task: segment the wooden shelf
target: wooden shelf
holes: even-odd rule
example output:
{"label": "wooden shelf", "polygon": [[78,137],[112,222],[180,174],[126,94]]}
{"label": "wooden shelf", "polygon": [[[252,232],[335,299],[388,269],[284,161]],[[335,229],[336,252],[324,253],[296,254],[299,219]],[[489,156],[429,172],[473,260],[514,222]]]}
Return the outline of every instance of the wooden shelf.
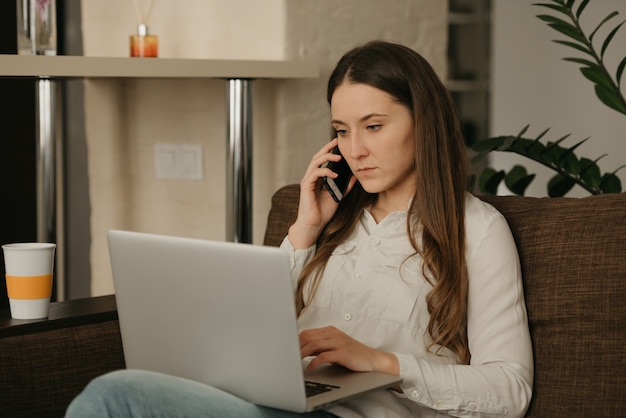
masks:
{"label": "wooden shelf", "polygon": [[317,64],[308,62],[292,61],[222,60],[189,59],[101,57],[67,56],[29,56],[0,54],[0,77],[39,77],[62,78],[181,78],[262,79],[283,79],[316,78],[320,76]]}
{"label": "wooden shelf", "polygon": [[51,303],[50,308],[49,317],[44,319],[30,320],[11,319],[10,310],[0,310],[0,339],[12,336],[30,334],[37,332],[48,331],[91,323],[108,321],[117,319],[117,311],[115,297],[114,295],[103,296],[69,301]]}
{"label": "wooden shelf", "polygon": [[[250,196],[252,156],[232,155],[236,152],[242,155],[252,138],[246,127],[252,127],[252,79],[319,79],[319,66],[312,62],[273,60],[226,60],[116,57],[48,56],[16,55],[0,54],[0,77],[36,79],[39,85],[47,85],[47,79],[165,79],[224,79],[226,84],[227,122],[228,141],[232,146],[228,148],[227,163],[227,223],[227,234],[241,230],[241,234],[226,238],[243,242],[252,242],[250,223],[252,216],[251,202],[247,202],[240,196]],[[49,210],[43,203],[53,200],[43,193],[56,188],[42,186],[56,183],[55,172],[38,173],[37,184],[38,194],[37,198],[38,210],[42,219],[54,219]],[[37,167],[54,167],[56,158],[53,141],[47,141],[44,150],[37,154]],[[50,100],[50,96],[37,91],[46,111],[44,117],[36,118],[36,130],[41,136],[42,126],[39,121],[54,114],[54,104]],[[56,224],[53,220],[51,225],[40,225],[39,231],[56,231]],[[44,137],[54,138],[55,133],[48,123]],[[228,182],[229,176],[236,179],[239,173],[246,173],[242,180]],[[64,289],[63,285],[59,284],[58,289]],[[38,111],[42,112],[40,105]]]}

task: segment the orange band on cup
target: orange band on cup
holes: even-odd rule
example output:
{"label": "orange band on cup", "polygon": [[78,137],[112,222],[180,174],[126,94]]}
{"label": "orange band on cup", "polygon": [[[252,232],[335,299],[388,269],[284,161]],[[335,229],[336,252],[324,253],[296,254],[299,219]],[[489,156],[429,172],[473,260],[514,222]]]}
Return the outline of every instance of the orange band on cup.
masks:
{"label": "orange band on cup", "polygon": [[7,292],[10,299],[39,299],[48,298],[51,296],[52,288],[52,274],[37,276],[12,276],[7,274],[6,276],[7,288]]}

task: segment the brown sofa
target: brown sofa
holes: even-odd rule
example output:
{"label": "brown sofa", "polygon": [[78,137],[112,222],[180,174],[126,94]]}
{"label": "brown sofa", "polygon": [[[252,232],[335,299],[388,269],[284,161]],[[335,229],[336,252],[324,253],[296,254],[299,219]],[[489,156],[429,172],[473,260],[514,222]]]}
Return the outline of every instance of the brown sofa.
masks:
{"label": "brown sofa", "polygon": [[[527,416],[552,418],[567,417],[611,417],[626,416],[626,193],[580,198],[482,197],[503,213],[508,220],[520,252],[535,360],[535,381],[533,397]],[[0,318],[0,416],[61,416],[67,403],[94,376],[124,366],[113,300],[111,296],[56,304],[55,311],[78,304],[84,307],[96,303],[104,306],[82,316],[75,312],[70,319],[62,318],[25,325],[41,327],[17,331],[6,311]],[[279,190],[273,197],[265,239],[267,246],[279,244],[296,215],[298,196],[298,185],[289,185]],[[66,323],[52,327],[57,320]]]}

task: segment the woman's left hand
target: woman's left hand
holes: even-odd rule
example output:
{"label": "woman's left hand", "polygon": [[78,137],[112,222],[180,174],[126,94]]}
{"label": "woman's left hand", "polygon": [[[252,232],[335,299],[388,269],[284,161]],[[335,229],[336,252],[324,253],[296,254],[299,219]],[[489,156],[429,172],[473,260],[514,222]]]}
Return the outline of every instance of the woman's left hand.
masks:
{"label": "woman's left hand", "polygon": [[312,370],[326,363],[337,364],[358,372],[373,371],[395,375],[399,375],[399,364],[395,355],[368,347],[332,326],[321,328],[305,330],[300,333],[300,344],[302,357],[314,356],[306,369]]}

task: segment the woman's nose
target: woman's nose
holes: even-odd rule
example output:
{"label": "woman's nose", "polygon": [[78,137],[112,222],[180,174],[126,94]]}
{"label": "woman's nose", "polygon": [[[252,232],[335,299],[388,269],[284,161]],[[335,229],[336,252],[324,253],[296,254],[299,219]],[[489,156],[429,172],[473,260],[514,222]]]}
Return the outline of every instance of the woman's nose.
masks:
{"label": "woman's nose", "polygon": [[353,159],[359,159],[366,155],[367,155],[367,149],[361,136],[357,134],[353,134],[350,139],[350,145],[349,156]]}

